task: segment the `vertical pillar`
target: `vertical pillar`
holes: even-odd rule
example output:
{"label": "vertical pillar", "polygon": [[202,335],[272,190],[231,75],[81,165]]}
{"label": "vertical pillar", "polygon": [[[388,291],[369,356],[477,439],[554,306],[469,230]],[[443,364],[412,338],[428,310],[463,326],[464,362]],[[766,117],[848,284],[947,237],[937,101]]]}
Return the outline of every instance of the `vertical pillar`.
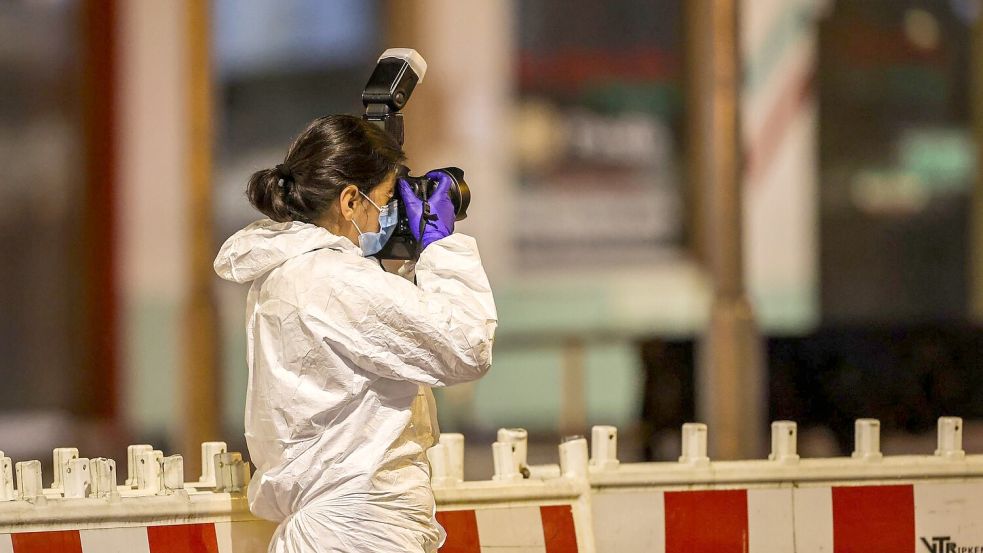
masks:
{"label": "vertical pillar", "polygon": [[[423,83],[418,86],[404,111],[408,164],[417,175],[428,169],[451,165],[463,168],[473,196],[468,219],[457,224],[457,230],[476,237],[483,262],[493,288],[500,284],[511,268],[511,234],[510,219],[513,184],[510,144],[513,79],[513,2],[462,2],[454,0],[422,0],[411,2],[392,0],[387,5],[388,30],[386,46],[415,48],[428,61],[428,71]],[[462,427],[472,425],[474,384],[449,387],[439,393],[440,410]]]}
{"label": "vertical pillar", "polygon": [[405,111],[406,145],[409,166],[416,172],[453,164],[464,169],[474,195],[468,219],[458,224],[459,230],[477,237],[481,251],[483,264],[493,282],[510,267],[511,236],[507,222],[513,184],[510,148],[513,75],[512,2],[460,2],[453,0],[423,0],[416,2],[390,2],[388,46],[415,48],[428,61],[428,71],[423,83],[417,87]]}
{"label": "vertical pillar", "polygon": [[216,310],[212,288],[214,278],[212,263],[215,252],[212,241],[212,196],[211,153],[213,148],[211,67],[210,60],[210,3],[206,0],[187,0],[187,100],[188,135],[186,143],[188,162],[186,208],[189,220],[188,253],[189,289],[184,312],[184,358],[180,387],[184,401],[181,434],[181,451],[191,474],[197,474],[202,469],[198,465],[200,444],[219,438],[219,374],[217,370]]}
{"label": "vertical pillar", "polygon": [[763,375],[760,339],[751,307],[745,292],[742,242],[741,159],[738,118],[740,77],[738,29],[738,0],[695,0],[686,4],[686,43],[688,51],[688,118],[688,149],[691,184],[699,190],[702,232],[705,255],[713,282],[714,296],[709,327],[700,341],[696,375],[698,417],[710,427],[709,453],[714,458],[729,459],[759,456],[765,449]]}
{"label": "vertical pillar", "polygon": [[198,472],[200,442],[215,439],[216,423],[214,331],[210,287],[212,257],[210,184],[211,132],[208,1],[184,0],[169,2],[120,2],[120,204],[127,207],[119,211],[123,343],[125,374],[125,411],[139,442],[167,435],[166,450],[178,450],[188,461],[189,470]]}
{"label": "vertical pillar", "polygon": [[580,435],[586,433],[588,420],[587,411],[586,374],[586,347],[582,339],[571,338],[564,342],[561,371],[561,402],[559,428],[562,435]]}
{"label": "vertical pillar", "polygon": [[117,5],[115,0],[87,0],[81,4],[81,15],[84,50],[82,113],[85,150],[85,191],[81,235],[85,257],[82,261],[84,314],[85,320],[80,326],[82,345],[84,377],[80,379],[82,390],[76,395],[86,401],[83,411],[112,420],[117,416],[118,347],[117,254],[116,226],[117,148]]}
{"label": "vertical pillar", "polygon": [[970,74],[971,92],[970,96],[972,124],[976,154],[977,165],[971,200],[970,231],[970,281],[971,318],[978,323],[983,322],[983,15],[979,15],[973,23],[971,33]]}

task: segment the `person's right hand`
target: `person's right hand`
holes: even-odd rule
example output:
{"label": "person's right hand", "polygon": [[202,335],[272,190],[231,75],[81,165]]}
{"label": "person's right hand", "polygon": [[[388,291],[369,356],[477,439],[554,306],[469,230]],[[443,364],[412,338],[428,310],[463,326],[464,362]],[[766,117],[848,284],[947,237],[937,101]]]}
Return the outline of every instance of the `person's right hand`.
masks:
{"label": "person's right hand", "polygon": [[426,174],[427,178],[437,181],[437,186],[428,199],[430,214],[421,234],[421,220],[423,216],[423,201],[414,194],[408,182],[403,179],[398,179],[398,188],[400,197],[404,204],[411,231],[416,239],[421,243],[421,249],[425,248],[430,244],[453,233],[456,216],[454,207],[449,195],[449,191],[453,183],[452,177],[443,171],[432,171]]}

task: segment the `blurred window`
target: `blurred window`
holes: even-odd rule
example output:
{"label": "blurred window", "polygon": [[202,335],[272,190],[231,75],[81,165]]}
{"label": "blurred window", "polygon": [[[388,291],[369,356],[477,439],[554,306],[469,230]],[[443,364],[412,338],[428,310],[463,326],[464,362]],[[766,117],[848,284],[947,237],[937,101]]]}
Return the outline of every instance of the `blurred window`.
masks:
{"label": "blurred window", "polygon": [[216,223],[217,237],[220,241],[248,222],[263,216],[250,207],[244,196],[245,185],[252,172],[281,162],[292,140],[315,118],[332,113],[357,113],[361,111],[360,92],[367,78],[365,59],[373,59],[381,50],[380,8],[378,2],[354,0],[323,2],[316,0],[293,0],[278,2],[262,0],[215,0],[214,20],[217,139],[216,150],[217,204]]}
{"label": "blurred window", "polygon": [[[0,166],[4,167],[0,190],[0,242],[3,246],[0,286],[0,413],[43,409],[79,412],[87,398],[79,392],[84,366],[79,327],[84,320],[83,256],[78,241],[83,214],[86,178],[80,99],[82,95],[80,17],[77,2],[0,2],[0,138]],[[18,444],[9,439],[7,451]],[[0,423],[0,437],[7,427]]]}
{"label": "blurred window", "polygon": [[973,1],[840,0],[820,27],[821,254],[822,310],[826,323],[876,322],[907,323],[965,319],[968,312],[969,199],[976,161],[970,125],[970,32]]}
{"label": "blurred window", "polygon": [[519,181],[517,256],[519,268],[564,270],[569,268],[610,267],[651,264],[680,249],[683,237],[680,168],[682,109],[680,91],[680,2],[561,0],[516,3],[518,30],[518,75],[517,162]]}

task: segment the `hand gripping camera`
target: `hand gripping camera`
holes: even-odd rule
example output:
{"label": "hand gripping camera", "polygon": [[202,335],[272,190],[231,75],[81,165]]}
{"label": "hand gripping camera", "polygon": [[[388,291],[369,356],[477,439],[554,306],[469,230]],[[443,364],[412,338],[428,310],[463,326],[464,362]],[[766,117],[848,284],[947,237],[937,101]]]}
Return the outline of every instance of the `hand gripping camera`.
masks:
{"label": "hand gripping camera", "polygon": [[[362,102],[366,109],[363,118],[383,128],[402,145],[404,140],[404,127],[401,109],[405,106],[417,83],[422,82],[428,65],[421,55],[412,49],[394,48],[383,52],[362,93]],[[422,248],[414,236],[403,203],[398,201],[398,223],[391,237],[377,256],[381,259],[417,260]],[[464,172],[455,166],[438,169],[451,177],[454,183],[449,193],[454,206],[457,221],[465,219],[471,198],[469,187],[464,179]],[[424,217],[421,223],[420,235],[429,213],[428,199],[438,183],[424,176],[410,176],[408,167],[403,166],[397,176],[408,181],[415,195],[423,201]]]}

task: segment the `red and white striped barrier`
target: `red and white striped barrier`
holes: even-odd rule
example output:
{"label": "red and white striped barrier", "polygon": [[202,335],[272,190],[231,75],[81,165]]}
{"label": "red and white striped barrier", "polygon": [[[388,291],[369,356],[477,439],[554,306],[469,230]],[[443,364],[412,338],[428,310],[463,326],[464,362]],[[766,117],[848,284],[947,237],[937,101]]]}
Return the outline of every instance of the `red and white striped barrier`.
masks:
{"label": "red and white striped barrier", "polygon": [[[430,453],[439,520],[449,534],[442,553],[531,553],[734,552],[775,553],[866,552],[983,553],[983,457],[962,451],[960,418],[944,418],[939,421],[938,450],[931,456],[883,456],[879,449],[879,424],[873,420],[857,420],[855,452],[850,458],[800,459],[796,452],[796,424],[784,420],[773,424],[772,452],[768,460],[718,462],[706,456],[707,427],[700,424],[684,424],[682,454],[678,463],[619,463],[616,455],[617,433],[614,427],[594,427],[590,462],[585,438],[567,441],[559,446],[559,465],[536,467],[526,465],[525,431],[505,429],[493,447],[496,474],[491,481],[462,482],[463,437],[449,434]],[[10,487],[10,462],[0,454],[0,553],[61,552],[108,553],[189,551],[252,553],[265,551],[276,525],[252,517],[241,492],[246,480],[238,454],[225,453],[222,444],[210,444],[202,453],[215,459],[213,470],[194,483],[180,483],[180,461],[145,446],[134,446],[126,485],[115,487],[114,462],[79,458],[71,447],[55,450],[56,478],[51,488],[41,489],[38,462],[17,463],[17,493]]]}
{"label": "red and white striped barrier", "polygon": [[[0,553],[236,553],[265,552],[276,526],[271,522],[259,520],[162,525],[30,531],[0,534]],[[437,518],[449,535],[441,553],[480,553],[490,548],[505,553],[580,553],[593,551],[593,545],[578,543],[577,529],[576,498],[564,503],[536,505],[543,499],[537,498],[526,504],[483,504],[467,508],[438,511]]]}
{"label": "red and white striped barrier", "polygon": [[118,527],[20,532],[9,534],[0,534],[0,553],[221,553],[266,552],[274,524],[264,521],[247,521],[161,525],[139,527]]}
{"label": "red and white striped barrier", "polygon": [[[547,480],[523,479],[513,461],[517,452],[509,442],[496,442],[493,448],[496,462],[496,474],[490,482],[463,482],[450,471],[438,475],[443,485],[434,487],[438,508],[437,518],[449,535],[440,553],[478,553],[492,551],[507,553],[591,553],[595,552],[590,491],[587,476],[588,457],[586,440],[581,438],[560,445],[562,476]],[[453,454],[449,460],[439,460],[444,453],[439,446],[429,453],[435,468],[460,465]],[[445,444],[453,444],[452,450],[461,451],[460,436],[451,435],[440,439]]]}
{"label": "red and white striped barrier", "polygon": [[683,491],[659,491],[594,495],[594,512],[599,551],[670,553],[766,553],[883,552],[966,553],[983,551],[983,482],[965,483],[942,483],[890,484],[873,486],[793,487]]}
{"label": "red and white striped barrier", "polygon": [[135,445],[128,448],[128,474],[124,485],[117,485],[116,464],[112,459],[83,459],[76,448],[58,448],[53,451],[54,475],[50,488],[42,487],[40,460],[16,463],[16,489],[12,486],[14,471],[10,469],[11,461],[0,453],[0,553],[165,553],[176,552],[242,553],[265,552],[276,525],[253,517],[249,512],[242,492],[249,481],[249,470],[238,453],[227,453],[225,443],[209,442],[202,445],[203,473],[197,482],[184,483],[182,456],[164,457],[162,452],[149,445]]}
{"label": "red and white striped barrier", "polygon": [[449,534],[447,540],[440,553],[479,553],[490,550],[529,553],[577,553],[583,550],[578,545],[572,504],[488,508],[439,511],[436,518]]}
{"label": "red and white striped barrier", "polygon": [[851,458],[801,459],[796,453],[795,424],[787,421],[772,423],[772,453],[766,461],[711,462],[706,455],[706,426],[697,424],[684,424],[683,451],[679,463],[613,463],[613,451],[594,459],[591,474],[593,521],[598,550],[624,552],[747,552],[774,553],[866,552],[983,553],[983,456],[966,456],[961,446],[962,419],[946,417],[939,420],[938,448],[934,455],[884,457],[879,451],[879,423],[866,418],[856,422],[856,448]]}
{"label": "red and white striped barrier", "polygon": [[[0,553],[159,553],[184,552],[221,553],[265,553],[277,525],[251,516],[242,492],[249,479],[238,453],[226,453],[224,443],[203,444],[202,453],[206,469],[198,482],[184,483],[181,456],[166,457],[148,445],[130,446],[126,484],[117,487],[114,461],[80,458],[76,448],[59,448],[54,451],[55,477],[50,488],[41,487],[39,461],[17,463],[17,489],[11,486],[10,460],[0,455]],[[480,482],[463,482],[460,455],[463,451],[463,436],[447,434],[430,453],[434,463],[446,472],[442,484],[434,486],[439,518],[449,534],[443,552],[479,552],[491,549],[505,553],[594,553],[585,439],[561,445],[567,476],[544,481],[509,477]],[[511,460],[512,448],[503,451]]]}

